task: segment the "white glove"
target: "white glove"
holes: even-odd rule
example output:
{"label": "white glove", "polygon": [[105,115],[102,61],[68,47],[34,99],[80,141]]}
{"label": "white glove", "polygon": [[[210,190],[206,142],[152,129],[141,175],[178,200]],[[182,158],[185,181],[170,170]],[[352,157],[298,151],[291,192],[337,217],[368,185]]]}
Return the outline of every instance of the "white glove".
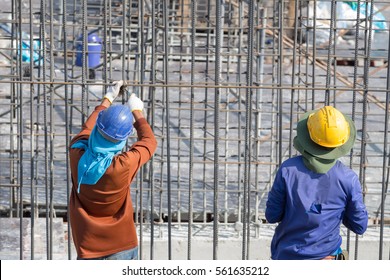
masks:
{"label": "white glove", "polygon": [[113,85],[108,87],[107,92],[104,97],[105,98],[110,101],[111,105],[112,104],[116,97],[119,95],[120,89],[124,82],[122,81],[124,80],[121,80],[114,82]]}
{"label": "white glove", "polygon": [[128,106],[129,106],[131,111],[143,111],[144,107],[144,105],[143,101],[139,98],[133,93],[132,93],[129,98],[128,102]]}

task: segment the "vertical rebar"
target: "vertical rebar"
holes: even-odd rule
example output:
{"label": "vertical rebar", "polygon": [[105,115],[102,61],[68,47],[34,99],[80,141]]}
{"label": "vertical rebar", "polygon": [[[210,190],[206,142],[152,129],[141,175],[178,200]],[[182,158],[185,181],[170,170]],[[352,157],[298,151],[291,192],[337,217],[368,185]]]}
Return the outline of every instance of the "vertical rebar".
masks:
{"label": "vertical rebar", "polygon": [[[43,93],[43,99],[44,137],[44,145],[45,149],[44,156],[45,166],[44,170],[45,174],[45,203],[46,233],[46,249],[47,259],[50,259],[51,253],[50,249],[50,245],[49,210],[49,189],[48,174],[49,165],[48,152],[49,148],[48,137],[47,111],[47,104],[48,104],[46,92],[46,86],[44,85],[42,89]],[[41,6],[40,10],[41,16],[40,21],[41,29],[40,33],[41,37],[40,39],[42,43],[42,62],[43,60],[42,69],[42,81],[46,83],[46,0],[41,0]]]}
{"label": "vertical rebar", "polygon": [[[170,100],[169,91],[168,87],[165,87],[166,105],[166,113],[165,117],[166,125],[167,160],[167,181],[168,211],[167,209],[168,215],[168,259],[172,260],[172,235],[171,228],[172,224],[171,203],[171,161],[170,128]],[[168,41],[169,35],[169,5],[168,0],[163,0],[163,7],[164,29],[164,34],[163,38],[164,42],[164,84],[168,85],[169,81],[168,72],[169,64],[168,66],[169,60],[168,61],[169,56]]]}
{"label": "vertical rebar", "polygon": [[113,38],[113,26],[112,5],[112,1],[108,1],[107,4],[108,9],[107,10],[108,15],[107,19],[108,29],[107,31],[109,35],[110,40],[108,40],[106,44],[108,45],[108,62],[109,68],[105,71],[107,71],[106,75],[108,76],[108,79],[112,79],[113,73],[113,65],[112,65],[114,60],[113,59],[113,40],[110,38]]}
{"label": "vertical rebar", "polygon": [[[289,152],[288,157],[290,158],[292,156],[293,144],[292,146],[293,132],[293,123],[292,118],[294,114],[295,93],[296,73],[297,49],[298,41],[297,43],[298,37],[298,19],[299,21],[298,12],[298,7],[299,1],[295,1],[295,3],[293,7],[295,9],[294,16],[294,33],[293,50],[292,63],[291,84],[291,89],[292,87],[291,94],[290,111],[290,115],[289,138]],[[314,76],[313,74],[313,80],[314,78],[315,74]],[[291,15],[291,10],[290,13]]]}
{"label": "vertical rebar", "polygon": [[250,0],[249,4],[248,15],[248,53],[247,58],[246,81],[247,88],[246,91],[245,118],[245,139],[244,162],[245,162],[244,169],[244,206],[243,231],[242,254],[242,259],[245,260],[249,258],[249,248],[250,226],[250,197],[251,199],[250,190],[250,171],[251,163],[250,165],[251,155],[251,134],[252,120],[251,116],[252,112],[252,104],[253,90],[251,87],[253,84],[253,51],[254,29],[254,0]]}
{"label": "vertical rebar", "polygon": [[[63,13],[62,20],[63,20],[62,25],[63,42],[64,52],[63,56],[64,60],[64,81],[65,83],[64,88],[65,98],[64,102],[65,106],[65,138],[66,170],[66,184],[67,204],[67,208],[69,208],[70,190],[70,185],[71,181],[70,174],[69,153],[70,135],[69,110],[70,105],[69,101],[68,86],[68,51],[67,42],[68,44],[67,35],[68,35],[66,27],[67,25],[67,0],[62,0],[63,7],[62,9]],[[71,242],[71,238],[68,237],[67,247],[68,251],[68,259],[71,260],[72,258]],[[69,236],[71,235],[70,218],[70,214],[67,210],[67,231]]]}
{"label": "vertical rebar", "polygon": [[[70,0],[74,2],[72,2],[73,7],[72,12],[73,13],[72,30],[71,34],[75,35],[76,33],[75,28],[76,30],[76,0]],[[70,120],[70,133],[74,132],[73,131],[72,126],[73,128],[73,124],[74,114],[73,114],[75,107],[71,105],[70,112],[70,116],[69,114]],[[71,85],[71,91],[70,95],[71,103],[72,105],[74,103],[74,99],[75,87],[73,83]],[[77,44],[81,42],[76,42],[80,39],[76,38],[73,38],[73,49],[76,47],[77,50]],[[75,64],[72,64],[71,73],[72,78],[75,74]],[[75,53],[73,53],[72,56],[72,61],[75,61]],[[103,44],[104,47],[107,44]]]}
{"label": "vertical rebar", "polygon": [[[17,99],[16,92],[17,90],[16,85],[18,84],[12,83],[11,87],[10,102],[11,100],[10,111],[10,164],[10,184],[16,184],[15,179],[15,161],[13,160],[15,157],[15,153],[14,126],[14,120],[16,117],[16,111],[17,105],[15,104]],[[16,0],[13,0],[11,4],[11,17],[12,21],[11,26],[11,33],[13,36],[11,38],[11,46],[18,45],[18,37],[13,35],[18,31],[15,25],[16,19]],[[15,188],[11,188],[9,199],[9,207],[10,209],[9,214],[11,218],[15,216],[14,210],[19,211],[19,209],[15,203]],[[11,63],[11,73],[16,75],[12,80],[14,81],[18,72],[18,67],[17,63]],[[11,57],[17,57],[17,51],[15,48],[11,48]]]}
{"label": "vertical rebar", "polygon": [[[355,43],[354,56],[355,60],[353,76],[353,82],[352,103],[352,113],[351,117],[353,122],[355,122],[356,118],[356,92],[358,84],[357,78],[358,76],[358,66],[359,50],[360,42],[359,37],[360,29],[360,25],[361,24],[356,24],[355,31],[356,32],[355,37]],[[349,229],[347,231],[347,236],[346,249],[349,253],[350,249],[350,237],[351,233]],[[357,7],[357,11],[356,23],[360,23],[360,0],[358,0]],[[353,164],[354,152],[354,148],[353,146],[350,152],[350,168],[352,168]]]}
{"label": "vertical rebar", "polygon": [[283,44],[284,26],[284,1],[279,1],[278,10],[278,34],[279,32],[278,41],[278,71],[277,75],[278,83],[278,146],[278,162],[279,166],[282,162],[283,152],[283,87],[282,89],[283,81],[283,72],[284,50]]}
{"label": "vertical rebar", "polygon": [[50,47],[51,45],[50,52],[50,60],[51,64],[50,71],[50,116],[50,153],[49,164],[50,170],[49,174],[50,178],[50,198],[49,202],[50,206],[49,205],[50,225],[50,244],[49,242],[50,250],[50,260],[53,259],[53,223],[54,207],[53,203],[54,181],[54,118],[53,114],[54,108],[54,90],[53,81],[55,76],[54,73],[54,48],[56,45],[54,41],[54,0],[50,0]]}
{"label": "vertical rebar", "polygon": [[[38,169],[39,165],[40,144],[39,146],[40,140],[39,133],[41,120],[40,115],[41,117],[41,85],[39,84],[37,85],[36,106],[36,124],[35,151],[34,156],[35,154],[35,185],[38,186],[39,179],[39,173]],[[43,64],[43,49],[44,41],[42,41],[42,28],[39,28],[38,34],[39,34],[38,38],[39,46],[38,53],[39,59],[37,63],[38,68],[37,74],[38,80],[41,76],[41,71]],[[38,191],[38,187],[36,189],[36,213],[33,213],[39,218],[39,204]]]}
{"label": "vertical rebar", "polygon": [[[34,60],[30,59],[29,67],[30,69],[30,75],[29,79],[30,83],[30,116],[29,114],[30,120],[30,178],[30,201],[31,221],[30,219],[31,225],[31,235],[30,239],[31,244],[30,248],[31,252],[31,260],[34,260],[35,242],[35,216],[34,183],[34,142],[33,113],[34,108],[33,107],[34,93],[33,74]],[[33,13],[32,0],[29,0],[29,9],[30,7],[29,15],[29,20],[30,24],[29,28],[30,38],[30,52],[29,54],[32,59],[34,56],[34,48],[33,50],[34,43],[33,38],[34,40],[33,33]]]}
{"label": "vertical rebar", "polygon": [[[180,148],[182,140],[178,138],[177,143],[178,150],[177,155],[178,162],[177,163],[177,201],[176,210],[177,220],[179,228],[181,227],[181,211],[182,207],[181,196],[182,195],[181,184],[182,177],[181,176],[181,165],[182,157]],[[181,28],[180,29],[180,54],[179,52],[180,57],[179,66],[179,81],[183,81],[183,66],[185,63],[184,48],[184,44],[185,36],[184,31],[188,31],[184,27],[184,11],[185,1],[180,1],[180,24]],[[180,128],[182,125],[182,112],[183,111],[179,110],[178,115],[178,127]],[[179,97],[179,104],[182,104],[182,100],[183,90],[184,89],[180,88],[178,93]],[[173,45],[173,39],[171,35],[171,45]],[[175,5],[175,1],[171,4]]]}
{"label": "vertical rebar", "polygon": [[[238,17],[239,15],[239,31],[238,48],[238,53],[241,54],[242,53],[243,37],[243,3],[241,0],[239,3]],[[238,187],[237,218],[237,222],[241,225],[243,221],[242,206],[243,201],[242,192],[242,185],[238,183]],[[237,145],[238,160],[237,175],[237,181],[241,183],[241,178],[242,174],[241,169],[242,169],[241,162],[242,153],[241,150],[242,146],[241,137],[239,137]],[[238,135],[241,135],[241,131],[242,127],[241,124],[242,110],[241,89],[237,89],[238,95]],[[239,55],[237,59],[237,71],[236,84],[241,85],[242,57],[243,56]]]}
{"label": "vertical rebar", "polygon": [[[139,22],[141,36],[139,49],[141,57],[140,58],[140,83],[143,84],[145,76],[145,42],[144,27],[145,29],[144,22],[144,2],[142,1],[138,3],[139,5],[140,17],[138,18]],[[139,257],[142,261],[143,257],[143,189],[142,185],[138,185],[139,187],[139,196],[140,200],[139,202],[140,206],[138,212],[136,212],[136,216],[139,217],[139,240],[140,244]],[[141,87],[140,94],[142,97],[145,89]],[[153,71],[152,73],[149,75],[153,75]],[[154,3],[153,6],[154,8]]]}
{"label": "vertical rebar", "polygon": [[[103,10],[103,41],[104,43],[102,44],[103,52],[103,60],[102,75],[102,79],[105,85],[108,81],[107,76],[107,59],[108,55],[107,40],[107,31],[108,33],[107,26],[108,25],[107,18],[108,10],[107,6],[108,4],[108,0],[104,0],[103,5],[104,5]],[[106,90],[106,86],[102,87]]]}
{"label": "vertical rebar", "polygon": [[334,36],[336,28],[336,22],[335,18],[336,14],[336,0],[332,0],[331,3],[331,17],[330,21],[329,38],[328,47],[327,62],[326,79],[326,83],[325,98],[324,103],[325,105],[329,105],[330,101],[330,92],[331,72],[331,68],[332,54],[331,52],[332,48],[332,44],[336,44],[336,38],[334,38]]}
{"label": "vertical rebar", "polygon": [[[370,12],[368,10],[368,6],[366,9],[366,22],[365,37],[364,60],[363,83],[362,118],[362,127],[361,131],[362,135],[361,140],[361,153],[359,171],[359,177],[362,188],[363,194],[363,202],[365,202],[366,192],[367,194],[366,177],[366,170],[367,160],[366,156],[367,134],[367,111],[368,103],[369,69],[371,61],[371,43],[373,34],[372,27],[372,22],[374,10],[374,0],[372,0]],[[354,258],[357,259],[358,257],[358,250],[359,240],[358,235],[356,235],[355,244],[355,251]]]}
{"label": "vertical rebar", "polygon": [[[24,244],[23,239],[23,188],[23,171],[24,173],[23,166],[24,168],[23,161],[23,143],[23,135],[24,137],[23,128],[23,89],[22,91],[23,83],[18,86],[18,92],[19,114],[17,118],[18,122],[18,126],[17,130],[19,135],[18,139],[18,143],[19,169],[18,175],[19,191],[19,210],[20,232],[20,259],[22,260],[24,259],[23,244]],[[23,72],[22,57],[21,50],[23,49],[22,18],[22,4],[19,0],[17,7],[18,8],[17,13],[19,17],[18,20],[18,37],[17,35],[19,52],[18,61],[18,68],[19,80],[23,80]]]}
{"label": "vertical rebar", "polygon": [[[122,23],[122,44],[121,48],[122,48],[121,64],[122,62],[121,75],[122,73],[121,78],[123,80],[127,80],[126,73],[128,73],[128,68],[125,67],[126,63],[126,57],[130,54],[127,54],[126,42],[127,36],[127,19],[126,12],[127,0],[122,0],[122,14],[123,18]],[[124,103],[124,95],[122,95],[122,99]]]}
{"label": "vertical rebar", "polygon": [[[387,69],[387,73],[386,96],[385,116],[384,121],[384,139],[383,148],[382,181],[381,197],[380,212],[380,224],[379,247],[379,260],[383,260],[383,249],[384,229],[385,209],[385,205],[386,195],[388,188],[388,182],[385,178],[389,173],[388,166],[388,162],[390,159],[388,155],[388,144],[389,122],[389,114],[390,92],[390,65],[388,62]],[[390,61],[390,53],[388,53],[388,61]],[[390,37],[389,39],[389,51],[390,49]]]}
{"label": "vertical rebar", "polygon": [[214,32],[215,36],[215,84],[217,87],[215,88],[214,109],[214,186],[213,209],[213,258],[214,260],[218,259],[218,226],[219,222],[218,209],[219,183],[219,140],[220,118],[220,112],[219,107],[221,98],[219,84],[220,86],[221,64],[221,48],[222,42],[221,33],[223,30],[221,25],[222,9],[222,5],[224,4],[224,0],[216,0],[216,20]]}
{"label": "vertical rebar", "polygon": [[[267,16],[266,7],[261,6],[263,1],[257,0],[257,18],[257,22],[254,26],[258,25],[262,27],[257,30],[256,34],[257,38],[256,42],[257,46],[257,50],[256,60],[257,64],[256,75],[256,83],[262,85],[264,80],[264,56],[266,37],[266,26],[267,22],[266,18]],[[256,115],[256,123],[254,132],[255,136],[256,148],[255,159],[259,159],[261,155],[261,141],[259,141],[262,127],[263,125],[262,118],[263,120],[263,89],[256,89],[255,113]],[[261,164],[255,164],[255,181],[256,192],[255,215],[255,221],[256,238],[260,237],[260,223],[259,206],[261,202],[260,177]],[[254,52],[256,49],[256,47],[254,47]]]}
{"label": "vertical rebar", "polygon": [[[271,163],[276,162],[276,169],[279,165],[278,159],[275,159],[277,155],[277,141],[275,141],[275,130],[276,132],[275,123],[277,122],[276,117],[277,119],[277,113],[275,114],[271,114],[270,137],[272,140],[270,144],[270,158],[269,160]],[[273,84],[277,83],[277,78],[276,80],[277,74],[275,69],[276,67],[276,62],[277,50],[276,52],[277,44],[274,42],[277,42],[277,38],[276,33],[278,32],[272,32],[272,50],[271,79],[271,83]],[[271,89],[271,99],[272,109],[278,112],[275,103],[275,94],[276,90],[273,86]],[[277,17],[272,17],[272,27],[275,31],[277,22]],[[274,0],[273,3],[273,11],[276,11],[278,8],[278,1]],[[274,167],[270,163],[269,170],[269,174],[273,174]]]}
{"label": "vertical rebar", "polygon": [[[317,57],[317,45],[316,41],[317,37],[317,32],[316,34],[317,28],[316,29],[317,23],[317,0],[314,0],[313,25],[313,43],[312,41],[313,49],[313,61],[316,61]],[[312,98],[311,109],[312,111],[315,107],[316,95],[315,95],[316,75],[316,66],[314,62],[312,65]],[[306,59],[306,64],[308,67],[308,59]],[[305,72],[308,73],[308,72],[309,71]]]}
{"label": "vertical rebar", "polygon": [[[255,94],[253,110],[251,112],[254,116],[253,143],[253,158],[258,159],[260,155],[260,141],[258,141],[258,134],[260,130],[261,124],[261,103],[262,97],[259,89],[254,89]],[[263,66],[263,57],[259,55],[261,51],[260,50],[263,46],[264,40],[262,30],[265,30],[261,27],[256,29],[256,32],[254,32],[254,41],[253,52],[255,52],[254,59],[256,62],[256,66],[252,66],[256,83],[261,84],[260,80],[261,78],[261,70],[260,70]],[[253,220],[255,227],[255,237],[258,238],[259,236],[259,229],[257,221],[258,221],[259,213],[258,207],[260,202],[259,192],[260,194],[259,173],[259,164],[254,164],[254,173],[253,184],[255,196],[255,200],[253,212],[254,219]],[[256,0],[256,5],[257,9],[255,9],[256,12],[254,16],[255,17],[254,26],[261,26],[262,21],[261,20],[263,14],[263,10],[260,6],[260,1]],[[248,259],[249,257],[249,249],[248,250]],[[248,248],[250,248],[249,243]]]}
{"label": "vertical rebar", "polygon": [[[149,165],[149,170],[150,178],[149,176],[150,198],[150,258],[152,261],[154,258],[154,210],[154,194],[155,190],[154,179],[154,157],[151,158]],[[141,83],[142,85],[144,81],[145,65],[145,55],[144,57],[145,49],[144,45],[145,40],[144,29],[144,9],[143,4],[138,3],[141,7],[141,48],[141,59],[142,69],[140,75]],[[149,99],[150,105],[148,117],[149,121],[153,131],[155,128],[155,116],[156,112],[155,103],[156,102],[155,95],[156,92],[155,87],[149,87]],[[155,69],[154,68],[155,64],[151,63],[150,79],[154,85],[156,81]],[[143,87],[141,87],[141,94],[143,97]],[[152,57],[154,57],[154,51],[152,47]],[[162,212],[160,207],[159,213]]]}
{"label": "vertical rebar", "polygon": [[[203,135],[204,139],[203,144],[203,161],[207,161],[207,142],[206,138],[208,134],[208,125],[207,118],[208,112],[207,112],[209,97],[209,92],[208,87],[205,88],[204,109],[204,119],[203,128],[204,126]],[[206,176],[207,166],[206,163],[203,167],[203,176],[204,180],[203,185],[203,222],[206,223],[207,219],[207,187]],[[207,22],[206,27],[207,27],[206,46],[206,52],[207,56],[211,55],[211,51],[210,47],[211,41],[211,21],[210,14],[207,14],[206,17]],[[210,78],[210,59],[206,59],[205,72],[205,82],[208,83]],[[211,12],[211,0],[207,0],[207,10]]]}
{"label": "vertical rebar", "polygon": [[[230,45],[232,28],[231,23],[232,23],[231,14],[232,6],[227,2],[228,7],[224,14],[227,18],[223,20],[222,27],[227,21],[227,35],[223,34],[222,38],[227,41],[226,46],[226,52],[227,54],[226,61],[223,68],[224,72],[226,72],[226,78],[222,80],[227,83],[230,83],[231,61],[231,50]],[[226,91],[225,102],[225,112],[224,145],[224,155],[222,156],[225,162],[228,162],[230,156],[229,145],[229,134],[231,125],[230,122],[230,91],[233,91],[233,89],[223,89]],[[222,212],[223,214],[223,221],[225,229],[227,228],[228,218],[228,203],[229,175],[229,167],[228,163],[223,165],[224,170],[223,179],[224,177],[223,186],[223,199],[224,203]]]}
{"label": "vertical rebar", "polygon": [[83,0],[82,3],[82,34],[81,38],[82,48],[82,74],[81,95],[81,122],[83,125],[85,121],[86,103],[86,81],[88,78],[87,65],[88,61],[87,56],[88,41],[87,22],[87,6],[88,8],[87,0]]}
{"label": "vertical rebar", "polygon": [[[315,89],[314,84],[315,80],[315,67],[314,62],[312,68],[312,77],[310,81],[309,73],[309,65],[310,63],[307,55],[306,55],[302,64],[302,59],[298,71],[304,75],[301,79],[305,85],[304,96],[304,111],[307,111],[309,107],[309,102],[308,98],[310,90],[310,85],[313,85],[311,92],[312,98],[311,107],[312,111],[315,107]],[[316,40],[315,42],[317,31],[316,25],[317,23],[317,7],[316,5],[317,1],[315,0],[313,5],[313,11],[314,9],[313,16],[313,43],[312,41],[313,49],[313,53],[317,53]],[[310,28],[305,28],[306,33],[305,36],[307,42],[310,38]],[[310,11],[307,7],[305,16],[310,23]],[[305,54],[309,54],[310,52],[310,47],[308,42],[305,48]],[[303,44],[304,40],[303,32],[301,32],[300,43]],[[301,4],[301,14],[303,10],[303,4]],[[300,94],[298,94],[298,100],[300,100]],[[305,26],[304,23],[301,23],[302,26]],[[308,7],[310,7],[310,3],[308,3]],[[301,71],[304,67],[305,71]]]}
{"label": "vertical rebar", "polygon": [[[337,73],[337,63],[336,52],[338,41],[337,27],[338,19],[337,7],[338,3],[339,2],[335,1],[334,14],[332,14],[332,17],[334,17],[334,29],[329,31],[335,33],[333,34],[334,42],[332,46],[332,57],[333,73]],[[332,75],[333,79],[332,95],[333,105],[335,108],[336,104],[336,83],[338,78],[336,74]],[[329,98],[328,105],[330,105],[330,92],[328,98]]]}
{"label": "vertical rebar", "polygon": [[190,107],[190,145],[189,150],[189,187],[188,210],[188,246],[187,259],[191,261],[191,245],[192,233],[193,211],[193,186],[194,148],[194,127],[195,123],[194,118],[194,87],[195,59],[195,30],[196,4],[196,0],[192,0],[191,3],[191,73],[190,82],[191,86]]}

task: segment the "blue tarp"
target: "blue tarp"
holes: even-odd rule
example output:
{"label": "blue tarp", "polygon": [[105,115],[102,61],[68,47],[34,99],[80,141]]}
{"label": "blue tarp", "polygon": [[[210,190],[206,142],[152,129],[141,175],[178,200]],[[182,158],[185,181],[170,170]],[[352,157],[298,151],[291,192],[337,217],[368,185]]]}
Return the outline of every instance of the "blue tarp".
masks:
{"label": "blue tarp", "polygon": [[[21,53],[22,61],[25,62],[29,62],[31,61],[30,40],[30,36],[22,31],[22,49],[20,52],[20,46],[18,43],[17,49],[17,53],[18,57]],[[34,39],[32,48],[33,50],[33,61],[35,65],[39,64],[40,57],[39,52],[41,45],[39,40],[35,40]],[[0,28],[10,35],[10,36],[14,36],[14,35],[11,29],[8,25],[0,23]],[[20,36],[16,36],[16,38],[20,38]]]}

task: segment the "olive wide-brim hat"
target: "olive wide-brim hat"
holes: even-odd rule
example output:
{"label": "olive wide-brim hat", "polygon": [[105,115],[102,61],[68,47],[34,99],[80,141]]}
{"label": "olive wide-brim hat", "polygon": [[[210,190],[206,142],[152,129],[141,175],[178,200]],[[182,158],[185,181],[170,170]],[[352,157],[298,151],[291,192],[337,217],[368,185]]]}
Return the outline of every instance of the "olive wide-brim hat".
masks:
{"label": "olive wide-brim hat", "polygon": [[309,112],[305,113],[302,117],[298,122],[297,127],[297,136],[294,138],[293,143],[294,147],[302,154],[308,153],[318,158],[331,160],[339,158],[349,153],[353,146],[355,142],[356,138],[356,128],[351,118],[343,114],[350,127],[350,135],[348,141],[344,144],[338,147],[333,148],[329,148],[321,146],[312,141],[309,133],[307,125],[308,117],[312,114],[318,110],[316,110]]}

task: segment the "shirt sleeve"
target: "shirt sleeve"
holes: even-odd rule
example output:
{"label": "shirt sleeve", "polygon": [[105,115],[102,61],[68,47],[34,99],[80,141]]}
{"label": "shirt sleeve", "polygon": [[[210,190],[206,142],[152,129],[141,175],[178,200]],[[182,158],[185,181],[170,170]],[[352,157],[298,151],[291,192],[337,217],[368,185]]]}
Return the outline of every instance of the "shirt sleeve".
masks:
{"label": "shirt sleeve", "polygon": [[268,195],[268,199],[266,204],[265,217],[269,223],[276,223],[281,221],[284,215],[284,211],[285,207],[284,207],[286,200],[286,186],[285,181],[282,174],[282,166],[278,171],[275,180],[271,189]]}
{"label": "shirt sleeve", "polygon": [[357,176],[355,176],[352,181],[352,185],[353,185],[351,193],[348,198],[346,208],[343,219],[343,223],[346,227],[352,231],[357,234],[362,234],[366,231],[368,223],[368,214],[366,208],[364,204],[363,199],[360,182],[358,180]]}
{"label": "shirt sleeve", "polygon": [[157,142],[153,132],[150,126],[144,117],[134,123],[134,126],[137,131],[138,141],[133,144],[128,151],[122,154],[122,163],[123,167],[128,169],[130,172],[129,182],[132,182],[139,168],[151,159],[156,150],[157,146]]}

